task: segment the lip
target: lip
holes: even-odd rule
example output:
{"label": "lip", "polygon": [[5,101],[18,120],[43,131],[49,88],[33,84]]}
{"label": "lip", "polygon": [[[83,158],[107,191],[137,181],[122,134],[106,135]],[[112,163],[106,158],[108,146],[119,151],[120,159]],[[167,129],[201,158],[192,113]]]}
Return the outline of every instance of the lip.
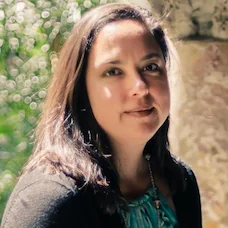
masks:
{"label": "lip", "polygon": [[138,112],[148,111],[153,109],[155,107],[149,106],[145,106],[147,107],[139,107],[126,111],[125,112],[125,113]]}
{"label": "lip", "polygon": [[127,111],[125,111],[126,114],[137,117],[144,117],[148,116],[154,111],[154,107],[139,107],[141,108],[137,108]]}

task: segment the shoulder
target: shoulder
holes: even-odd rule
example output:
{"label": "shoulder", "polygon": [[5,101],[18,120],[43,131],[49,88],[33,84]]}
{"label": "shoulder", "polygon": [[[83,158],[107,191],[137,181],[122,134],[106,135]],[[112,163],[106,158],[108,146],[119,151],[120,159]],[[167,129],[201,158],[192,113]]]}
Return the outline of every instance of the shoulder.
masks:
{"label": "shoulder", "polygon": [[183,172],[184,177],[184,181],[185,189],[186,189],[192,188],[196,190],[200,189],[198,187],[197,179],[194,172],[190,166],[181,160],[178,160],[179,165],[181,168]]}
{"label": "shoulder", "polygon": [[78,202],[73,205],[79,208],[81,203],[80,204],[81,197],[79,197],[80,193],[79,189],[76,186],[71,178],[67,177],[63,174],[56,174],[52,175],[44,174],[40,169],[36,169],[31,172],[22,176],[19,181],[16,185],[11,195],[6,207],[3,218],[2,223],[2,228],[15,227],[51,227],[52,223],[55,223],[57,217],[63,209],[64,216],[67,216],[68,210],[72,207],[71,202],[76,201]]}
{"label": "shoulder", "polygon": [[176,208],[179,221],[182,226],[180,227],[192,227],[201,228],[202,226],[202,217],[201,206],[200,193],[196,177],[191,167],[182,161],[178,159],[176,161],[181,168],[183,172],[184,178],[184,187],[183,189],[176,192],[174,196],[174,201]]}
{"label": "shoulder", "polygon": [[184,188],[182,189],[185,189],[190,186],[198,188],[197,180],[194,172],[190,166],[178,157],[172,154],[171,155],[173,161],[181,172],[183,178],[182,179],[184,183],[183,182]]}

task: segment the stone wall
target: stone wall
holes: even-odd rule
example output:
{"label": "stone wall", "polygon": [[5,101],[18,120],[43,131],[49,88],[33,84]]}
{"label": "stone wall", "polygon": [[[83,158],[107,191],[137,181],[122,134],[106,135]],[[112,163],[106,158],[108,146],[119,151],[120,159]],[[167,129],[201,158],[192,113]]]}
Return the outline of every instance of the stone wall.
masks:
{"label": "stone wall", "polygon": [[228,146],[228,49],[228,42],[192,41],[186,41],[177,43],[178,52],[180,56],[181,72],[181,78],[177,79],[177,83],[172,87],[173,95],[177,104],[172,111],[174,114],[170,134],[171,143],[173,150],[193,168],[197,176],[200,188],[202,200],[204,228],[223,228],[228,227],[228,154],[227,150]]}
{"label": "stone wall", "polygon": [[196,37],[196,39],[200,38],[212,38],[219,39],[223,40],[228,39],[228,0],[165,0],[149,0],[152,6],[160,15],[164,15],[168,16],[167,19],[171,28],[179,38],[183,38]]}

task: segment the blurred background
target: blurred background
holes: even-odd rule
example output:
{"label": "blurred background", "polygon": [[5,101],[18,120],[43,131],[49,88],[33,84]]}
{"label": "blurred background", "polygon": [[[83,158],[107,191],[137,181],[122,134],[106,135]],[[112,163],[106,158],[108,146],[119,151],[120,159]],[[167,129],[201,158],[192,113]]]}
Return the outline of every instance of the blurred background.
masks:
{"label": "blurred background", "polygon": [[[170,138],[172,151],[178,155],[192,167],[196,174],[200,188],[202,200],[204,227],[209,228],[228,228],[228,222],[228,121],[228,0],[150,0],[131,0],[122,2],[130,2],[138,4],[152,10],[160,19],[166,28],[177,49],[180,59],[179,69],[172,75],[171,84],[171,91],[172,97]],[[117,1],[96,0],[0,0],[0,223],[5,205],[23,165],[31,153],[33,145],[33,133],[42,109],[42,102],[46,95],[46,89],[51,75],[56,66],[60,49],[70,32],[73,26],[85,11],[94,6]]]}

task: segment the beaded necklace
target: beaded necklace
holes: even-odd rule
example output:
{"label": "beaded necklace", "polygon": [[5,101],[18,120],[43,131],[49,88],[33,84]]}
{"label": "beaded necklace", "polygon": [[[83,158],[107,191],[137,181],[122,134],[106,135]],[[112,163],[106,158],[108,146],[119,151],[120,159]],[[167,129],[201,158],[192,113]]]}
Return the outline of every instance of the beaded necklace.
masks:
{"label": "beaded necklace", "polygon": [[[153,174],[150,162],[151,155],[147,154],[146,156],[145,154],[145,159],[147,160],[150,174],[150,180],[151,182],[154,195],[153,201],[154,201],[155,206],[157,215],[158,227],[159,228],[161,228],[160,212],[160,208],[161,202],[158,197],[157,192],[157,187],[156,187]],[[126,228],[128,228],[128,225],[126,216],[123,212],[123,217],[124,223]]]}

